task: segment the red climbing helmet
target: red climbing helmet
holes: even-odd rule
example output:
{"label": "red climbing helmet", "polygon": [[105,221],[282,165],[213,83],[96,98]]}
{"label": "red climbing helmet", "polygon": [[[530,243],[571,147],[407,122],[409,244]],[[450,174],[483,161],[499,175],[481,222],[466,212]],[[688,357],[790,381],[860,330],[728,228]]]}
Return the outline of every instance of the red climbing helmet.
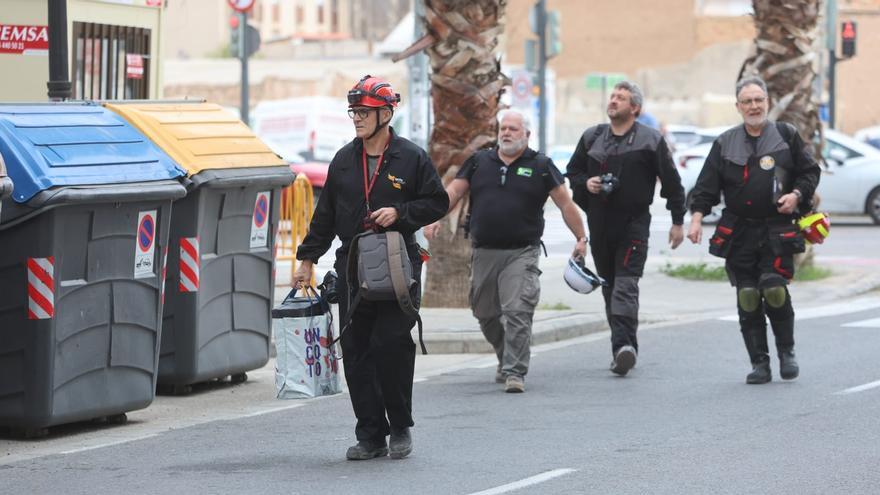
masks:
{"label": "red climbing helmet", "polygon": [[399,94],[394,92],[390,84],[383,79],[369,75],[366,75],[349,91],[347,96],[349,107],[360,106],[379,108],[387,106],[392,107],[397,107],[401,99]]}

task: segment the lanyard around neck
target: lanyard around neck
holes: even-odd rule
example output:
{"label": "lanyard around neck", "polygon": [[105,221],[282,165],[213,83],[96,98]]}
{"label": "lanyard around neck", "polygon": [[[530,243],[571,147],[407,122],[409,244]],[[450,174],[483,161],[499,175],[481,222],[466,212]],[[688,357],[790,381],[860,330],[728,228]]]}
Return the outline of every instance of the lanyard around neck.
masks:
{"label": "lanyard around neck", "polygon": [[362,154],[363,173],[365,197],[367,208],[370,211],[369,197],[378,176],[384,154],[387,149],[390,142],[391,137],[390,134],[382,152],[379,156],[371,179],[368,182],[368,164],[366,150],[366,143],[363,143]]}

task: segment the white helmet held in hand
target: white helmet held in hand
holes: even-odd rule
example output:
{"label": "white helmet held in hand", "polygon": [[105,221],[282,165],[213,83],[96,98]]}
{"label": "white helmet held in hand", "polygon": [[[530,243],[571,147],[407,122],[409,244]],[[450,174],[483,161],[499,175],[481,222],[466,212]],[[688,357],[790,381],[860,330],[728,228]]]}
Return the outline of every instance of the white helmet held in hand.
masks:
{"label": "white helmet held in hand", "polygon": [[585,267],[583,257],[573,257],[569,259],[566,269],[564,272],[564,280],[574,291],[584,294],[589,294],[598,287],[607,285],[606,281]]}

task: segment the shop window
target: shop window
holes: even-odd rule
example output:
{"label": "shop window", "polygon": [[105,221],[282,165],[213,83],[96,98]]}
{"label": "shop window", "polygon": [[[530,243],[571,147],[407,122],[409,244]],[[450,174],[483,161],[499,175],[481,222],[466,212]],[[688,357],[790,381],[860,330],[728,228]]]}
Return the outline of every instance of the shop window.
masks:
{"label": "shop window", "polygon": [[150,63],[150,29],[90,23],[74,22],[73,27],[73,95],[74,99],[149,99]]}

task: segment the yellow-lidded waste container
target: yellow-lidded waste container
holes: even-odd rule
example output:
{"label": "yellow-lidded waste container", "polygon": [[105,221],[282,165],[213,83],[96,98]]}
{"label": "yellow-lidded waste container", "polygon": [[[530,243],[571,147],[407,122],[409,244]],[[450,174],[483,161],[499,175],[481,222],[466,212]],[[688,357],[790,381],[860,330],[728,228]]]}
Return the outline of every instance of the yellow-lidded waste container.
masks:
{"label": "yellow-lidded waste container", "polygon": [[188,173],[187,196],[175,203],[172,215],[168,257],[167,289],[164,309],[158,382],[176,393],[187,392],[192,384],[230,376],[235,381],[245,381],[247,371],[263,367],[269,360],[274,282],[273,263],[281,193],[295,178],[287,165],[241,121],[218,105],[199,101],[179,102],[125,102],[104,104],[136,127],[177,162]]}

